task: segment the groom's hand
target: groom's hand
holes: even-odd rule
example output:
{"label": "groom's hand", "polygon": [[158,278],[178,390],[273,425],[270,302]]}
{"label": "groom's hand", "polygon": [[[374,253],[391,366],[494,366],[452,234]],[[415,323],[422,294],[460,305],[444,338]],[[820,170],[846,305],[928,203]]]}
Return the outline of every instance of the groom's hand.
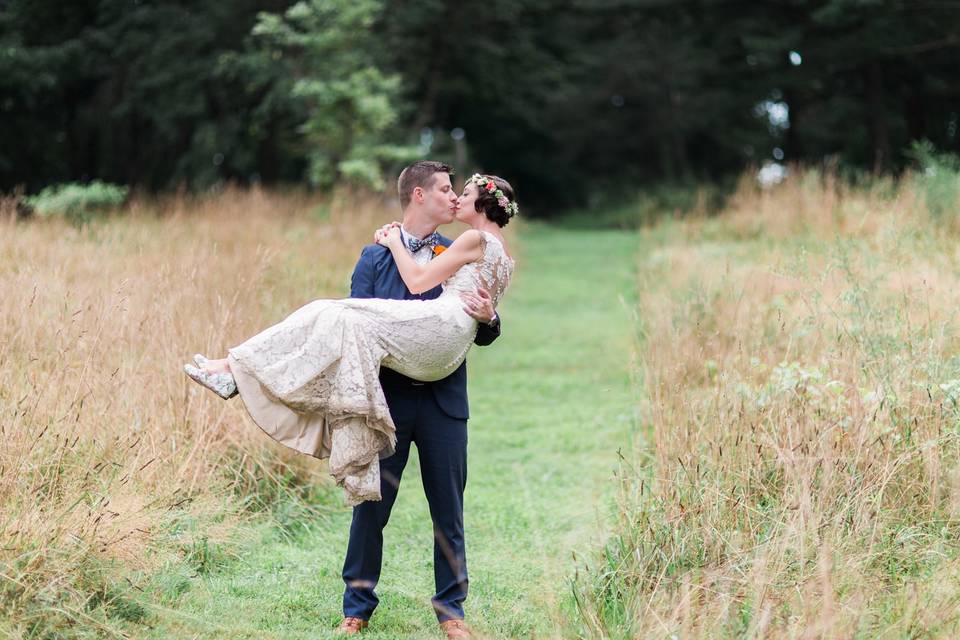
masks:
{"label": "groom's hand", "polygon": [[494,319],[495,312],[490,294],[484,288],[479,288],[475,293],[467,292],[461,293],[461,299],[464,304],[463,311],[482,324],[489,324]]}

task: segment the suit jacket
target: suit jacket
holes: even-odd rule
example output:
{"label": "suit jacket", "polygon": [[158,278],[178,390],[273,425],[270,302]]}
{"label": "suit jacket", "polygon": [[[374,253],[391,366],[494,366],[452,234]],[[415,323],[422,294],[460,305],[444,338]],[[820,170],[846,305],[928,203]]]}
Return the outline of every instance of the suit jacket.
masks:
{"label": "suit jacket", "polygon": [[[400,275],[390,249],[378,244],[364,246],[351,279],[351,298],[415,299],[436,299],[440,294],[443,288],[439,286],[421,294],[412,294],[406,287]],[[388,398],[391,392],[410,388],[413,384],[430,386],[440,408],[452,418],[466,420],[469,416],[467,393],[467,377],[466,362],[463,362],[455,371],[445,378],[432,382],[420,383],[390,369],[380,368],[380,381]],[[500,334],[500,324],[498,318],[492,325],[480,323],[475,341],[476,345],[485,346],[493,342]],[[453,242],[449,239],[441,236],[439,243],[446,247]]]}

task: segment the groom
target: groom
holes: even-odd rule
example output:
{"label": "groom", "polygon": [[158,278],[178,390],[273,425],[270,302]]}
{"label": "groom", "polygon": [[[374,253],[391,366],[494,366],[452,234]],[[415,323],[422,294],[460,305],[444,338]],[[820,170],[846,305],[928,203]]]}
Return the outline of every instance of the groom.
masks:
{"label": "groom", "polygon": [[[440,624],[448,638],[469,638],[462,605],[466,597],[468,583],[463,525],[463,495],[467,474],[467,379],[465,362],[447,378],[433,382],[417,382],[389,369],[381,368],[380,381],[397,431],[396,453],[380,461],[382,500],[378,502],[368,501],[354,507],[349,542],[342,574],[346,586],[343,599],[344,618],[339,628],[345,634],[355,634],[365,628],[379,601],[374,591],[381,572],[383,536],[412,444],[416,444],[420,461],[422,481],[434,528],[434,566],[436,595],[431,599]],[[452,167],[438,161],[419,161],[405,168],[398,179],[398,192],[403,213],[401,234],[416,262],[423,264],[452,243],[436,232],[437,226],[453,222],[459,200],[451,184]],[[389,249],[376,243],[364,247],[351,279],[351,298],[432,299],[439,296],[441,287],[415,296],[406,289]],[[464,295],[464,310],[480,323],[475,343],[485,347],[500,335],[500,325],[488,293],[481,290],[475,295]]]}

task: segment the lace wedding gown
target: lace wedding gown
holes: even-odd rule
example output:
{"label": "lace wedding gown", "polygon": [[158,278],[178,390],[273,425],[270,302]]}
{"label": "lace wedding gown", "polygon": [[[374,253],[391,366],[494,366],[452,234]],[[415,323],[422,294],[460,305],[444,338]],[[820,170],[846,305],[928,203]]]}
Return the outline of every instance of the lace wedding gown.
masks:
{"label": "lace wedding gown", "polygon": [[476,334],[478,322],[464,312],[459,293],[486,288],[496,306],[509,283],[514,265],[496,235],[481,231],[482,255],[478,260],[465,265],[444,282],[441,296],[431,300],[353,299],[321,299],[310,302],[279,322],[228,351],[228,360],[241,397],[252,418],[269,436],[292,449],[319,458],[329,457],[330,472],[345,491],[348,504],[380,499],[379,459],[393,454],[396,442],[395,429],[377,376],[381,365],[423,382],[445,378],[463,362]]}

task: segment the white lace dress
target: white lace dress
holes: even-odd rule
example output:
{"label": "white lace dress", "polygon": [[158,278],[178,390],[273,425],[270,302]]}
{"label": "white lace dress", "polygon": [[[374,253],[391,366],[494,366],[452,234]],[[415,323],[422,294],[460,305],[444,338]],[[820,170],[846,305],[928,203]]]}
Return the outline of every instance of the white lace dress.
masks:
{"label": "white lace dress", "polygon": [[443,293],[435,300],[321,299],[308,303],[279,322],[228,351],[228,359],[241,397],[252,418],[270,437],[295,450],[319,458],[329,458],[330,472],[344,489],[348,504],[380,499],[379,459],[393,454],[396,440],[395,429],[377,376],[382,365],[417,380],[430,381],[445,378],[463,362],[477,332],[477,321],[465,314],[459,294],[482,287],[489,291],[496,307],[509,283],[514,264],[495,235],[481,231],[483,252],[479,260],[465,265],[443,283]]}

